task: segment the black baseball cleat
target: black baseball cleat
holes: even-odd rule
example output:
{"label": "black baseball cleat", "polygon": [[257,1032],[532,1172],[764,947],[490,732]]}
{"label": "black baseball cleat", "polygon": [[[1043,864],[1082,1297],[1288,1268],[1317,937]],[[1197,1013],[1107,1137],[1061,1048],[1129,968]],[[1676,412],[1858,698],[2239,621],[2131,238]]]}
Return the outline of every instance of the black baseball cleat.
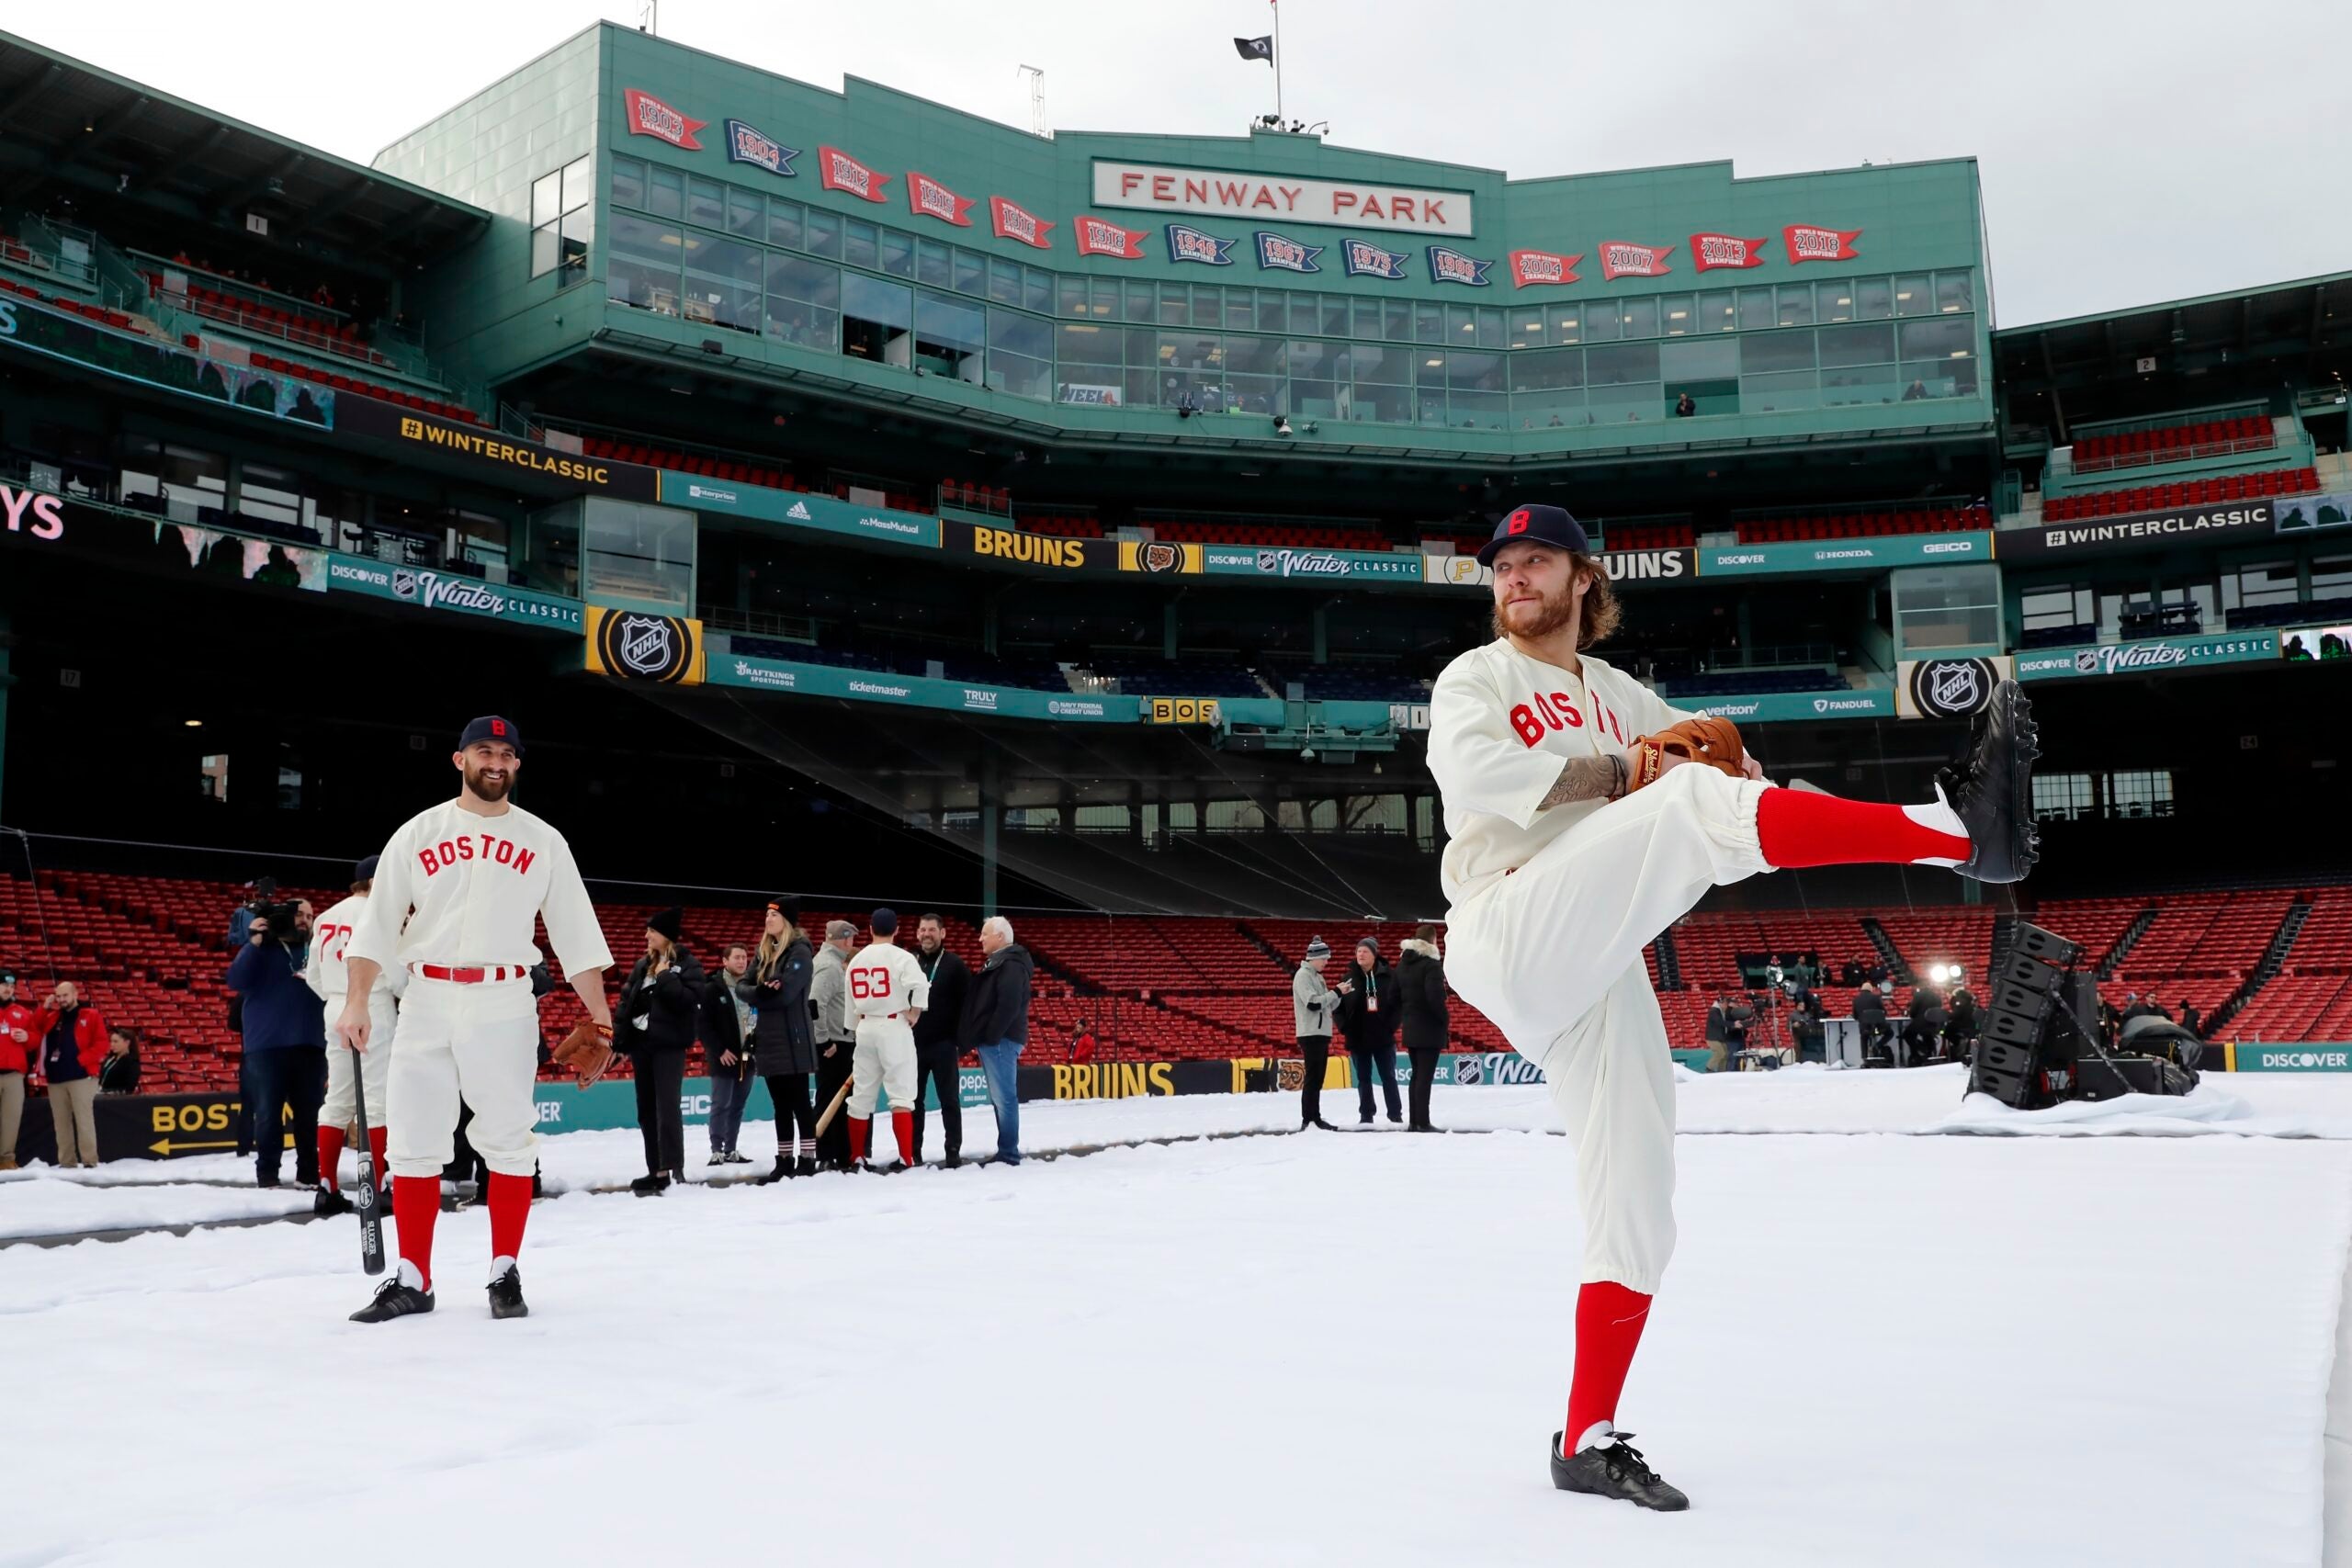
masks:
{"label": "black baseball cleat", "polygon": [[1556,1489],[1627,1501],[1657,1511],[1684,1511],[1690,1506],[1686,1495],[1660,1479],[1627,1440],[1631,1433],[1617,1433],[1611,1441],[1589,1447],[1569,1457],[1562,1458],[1563,1434],[1555,1433],[1549,1450],[1551,1475]]}
{"label": "black baseball cleat", "polygon": [[431,1313],[435,1306],[435,1298],[431,1291],[415,1289],[396,1274],[379,1285],[370,1304],[349,1315],[352,1322],[375,1324],[414,1314]]}
{"label": "black baseball cleat", "polygon": [[522,1294],[518,1266],[511,1265],[490,1282],[487,1288],[492,1314],[494,1319],[521,1318],[528,1315],[528,1309]]}
{"label": "black baseball cleat", "polygon": [[1947,803],[1964,825],[1972,848],[1971,857],[1954,869],[1961,874],[1984,883],[2005,884],[2023,880],[2039,859],[2038,831],[2033,823],[2030,793],[2032,764],[2039,756],[2038,735],[2030,701],[2014,680],[1999,681],[1981,719],[1967,760],[1939,771],[1938,783]]}
{"label": "black baseball cleat", "polygon": [[666,1175],[655,1173],[633,1179],[629,1185],[629,1190],[636,1196],[644,1197],[662,1195],[670,1184]]}
{"label": "black baseball cleat", "polygon": [[316,1216],[329,1217],[353,1213],[355,1206],[352,1201],[334,1190],[322,1187],[314,1194],[313,1212]]}

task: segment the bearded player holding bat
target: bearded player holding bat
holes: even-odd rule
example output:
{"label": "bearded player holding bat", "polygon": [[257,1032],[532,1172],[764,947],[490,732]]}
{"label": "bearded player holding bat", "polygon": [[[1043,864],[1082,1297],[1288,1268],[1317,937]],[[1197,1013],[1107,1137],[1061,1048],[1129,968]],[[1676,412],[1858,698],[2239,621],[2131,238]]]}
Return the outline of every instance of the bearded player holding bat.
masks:
{"label": "bearded player holding bat", "polygon": [[1429,750],[1450,834],[1441,870],[1450,908],[1446,976],[1544,1076],[1575,1146],[1584,1247],[1567,1419],[1549,1449],[1555,1485],[1671,1512],[1689,1506],[1613,1428],[1617,1400],[1674,1242],[1674,1081],[1668,1036],[1642,950],[1712,887],[1776,869],[1841,863],[1933,864],[1989,884],[2021,880],[2038,855],[2029,801],[2037,732],[2015,682],[1998,683],[1968,758],[1940,773],[1933,802],[1897,807],[1770,785],[1729,723],[1672,709],[1653,690],[1585,651],[1613,631],[1619,614],[1605,570],[1577,523],[1560,507],[1531,504],[1506,514],[1477,558],[1493,570],[1493,640],[1453,660],[1434,686]]}
{"label": "bearded player holding bat", "polygon": [[492,1258],[489,1295],[493,1318],[526,1316],[516,1262],[533,1189],[538,1025],[530,970],[539,960],[533,923],[543,919],[554,951],[588,1015],[555,1052],[555,1059],[592,1083],[611,1062],[611,1017],[602,980],[612,956],[566,840],[553,828],[508,801],[523,752],[519,731],[504,717],[484,716],[466,726],[452,761],[462,778],[457,796],[403,823],[379,853],[372,892],[344,951],[350,999],[334,1025],[340,1041],[364,1052],[371,1042],[368,998],[381,971],[406,969],[386,1107],[400,1267],[352,1320],[371,1324],[433,1310],[432,1235],[439,1211],[441,1169],[450,1161],[461,1100],[473,1110],[468,1138],[487,1167]]}

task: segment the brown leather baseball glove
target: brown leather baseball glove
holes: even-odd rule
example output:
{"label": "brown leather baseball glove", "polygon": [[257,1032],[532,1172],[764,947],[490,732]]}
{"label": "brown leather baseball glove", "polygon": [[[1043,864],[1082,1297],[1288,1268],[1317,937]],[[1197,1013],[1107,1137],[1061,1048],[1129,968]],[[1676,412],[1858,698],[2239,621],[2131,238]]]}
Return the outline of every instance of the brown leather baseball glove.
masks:
{"label": "brown leather baseball glove", "polygon": [[1665,756],[1670,754],[1712,766],[1733,778],[1744,777],[1744,750],[1736,727],[1723,718],[1704,716],[1681,722],[1654,735],[1636,737],[1628,753],[1627,794],[1656,781],[1666,768]]}
{"label": "brown leather baseball glove", "polygon": [[614,1055],[610,1029],[583,1018],[551,1053],[552,1063],[575,1074],[578,1087],[583,1089],[598,1081],[609,1068]]}

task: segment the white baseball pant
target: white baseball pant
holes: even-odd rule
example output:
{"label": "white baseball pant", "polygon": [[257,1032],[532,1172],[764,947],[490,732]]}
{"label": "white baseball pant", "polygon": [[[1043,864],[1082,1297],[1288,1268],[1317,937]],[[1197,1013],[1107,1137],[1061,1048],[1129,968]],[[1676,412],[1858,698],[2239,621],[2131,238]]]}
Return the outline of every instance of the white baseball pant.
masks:
{"label": "white baseball pant", "polygon": [[461,1100],[473,1110],[468,1139],[492,1173],[528,1177],[535,1171],[537,1010],[528,980],[461,984],[417,977],[400,1000],[398,1050],[390,1065],[388,1096],[388,1162],[394,1176],[437,1177],[452,1157]]}
{"label": "white baseball pant", "polygon": [[853,1086],[846,1103],[846,1114],[858,1119],[871,1119],[876,1109],[876,1089],[885,1093],[892,1109],[910,1109],[917,1098],[917,1055],[911,1030],[905,1022],[869,1017],[859,1021],[853,1055]]}
{"label": "white baseball pant", "polygon": [[[389,992],[379,991],[369,996],[370,1032],[369,1049],[360,1055],[357,1083],[364,1086],[370,1126],[389,1128],[388,1080],[397,1024],[397,1007]],[[356,1124],[356,1101],[353,1052],[332,1038],[327,1050],[328,1082],[318,1122],[323,1127],[345,1128]],[[346,1004],[346,993],[333,993],[326,999],[324,1016],[332,1026]]]}
{"label": "white baseball pant", "polygon": [[1641,951],[1712,887],[1770,870],[1758,839],[1757,805],[1765,785],[1694,763],[1671,770],[1654,784],[1592,812],[1508,875],[1450,910],[1444,970],[1454,989],[1493,1021],[1518,1052],[1542,1068],[1576,1150],[1578,1196],[1585,1234],[1583,1280],[1611,1280],[1654,1295],[1674,1247],[1674,1081],[1668,1039]]}

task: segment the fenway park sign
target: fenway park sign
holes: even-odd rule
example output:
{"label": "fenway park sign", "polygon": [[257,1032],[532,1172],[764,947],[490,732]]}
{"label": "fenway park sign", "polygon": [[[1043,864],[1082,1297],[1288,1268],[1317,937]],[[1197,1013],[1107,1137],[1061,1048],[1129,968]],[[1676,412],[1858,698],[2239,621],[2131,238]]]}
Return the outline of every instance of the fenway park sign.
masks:
{"label": "fenway park sign", "polygon": [[1469,192],[1269,175],[1097,160],[1093,165],[1093,199],[1098,207],[1283,221],[1344,228],[1395,231],[1464,238],[1475,233],[1473,198]]}

